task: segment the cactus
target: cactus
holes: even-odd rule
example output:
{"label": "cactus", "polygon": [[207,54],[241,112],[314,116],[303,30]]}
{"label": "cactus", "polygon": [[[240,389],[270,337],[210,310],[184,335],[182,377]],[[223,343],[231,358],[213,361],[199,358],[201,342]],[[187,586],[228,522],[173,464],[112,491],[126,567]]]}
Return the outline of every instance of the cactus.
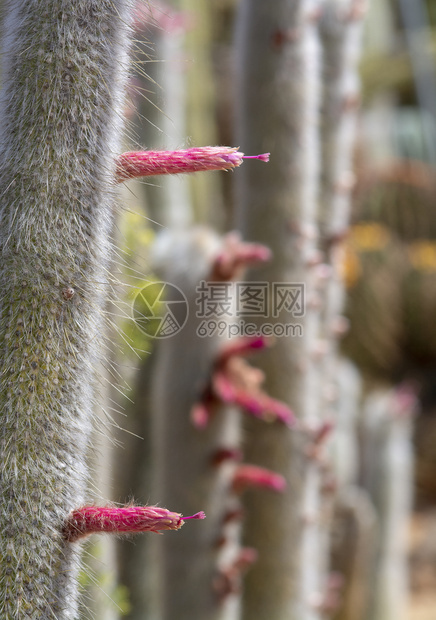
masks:
{"label": "cactus", "polygon": [[375,506],[378,519],[379,529],[376,541],[376,557],[371,571],[372,576],[370,607],[367,617],[373,620],[404,618],[407,608],[408,563],[406,551],[407,547],[407,525],[412,504],[413,458],[411,436],[413,415],[416,411],[417,400],[414,391],[410,386],[404,384],[392,389],[381,387],[370,392],[365,400],[362,416],[361,434],[362,440],[363,481]]}
{"label": "cactus", "polygon": [[1,268],[0,368],[2,373],[0,399],[2,422],[0,443],[2,504],[0,511],[0,614],[2,618],[76,618],[77,605],[76,577],[80,545],[67,542],[61,530],[68,513],[84,502],[87,474],[85,460],[95,395],[95,371],[101,347],[103,305],[113,217],[113,159],[119,148],[120,116],[128,47],[129,3],[122,0],[43,0],[6,2],[3,45],[4,67],[1,107],[2,127],[1,154]]}
{"label": "cactus", "polygon": [[[84,505],[86,498],[87,468],[86,457],[96,395],[95,369],[101,359],[103,319],[111,254],[111,234],[114,221],[113,192],[121,164],[114,161],[119,148],[120,121],[129,44],[128,29],[130,3],[123,0],[49,0],[34,2],[24,0],[6,5],[4,48],[4,78],[1,105],[2,109],[0,243],[2,256],[1,269],[0,362],[1,372],[0,405],[2,424],[0,440],[2,502],[0,512],[0,611],[2,618],[76,618],[78,613],[77,578],[81,545],[71,531],[79,527],[83,536],[96,530],[122,532],[129,512],[153,509],[127,507],[116,509],[102,508],[97,524],[89,516],[98,509]],[[149,528],[137,524],[133,529],[141,532]]]}
{"label": "cactus", "polygon": [[206,228],[198,227],[187,231],[166,231],[158,241],[155,253],[160,276],[181,289],[188,300],[189,316],[186,324],[180,332],[159,343],[153,381],[154,457],[155,482],[152,494],[154,500],[165,503],[169,501],[179,503],[181,510],[186,511],[192,506],[201,506],[208,516],[195,537],[186,528],[181,536],[160,538],[162,618],[232,620],[238,618],[240,602],[239,595],[241,570],[255,557],[252,549],[241,549],[239,540],[241,519],[239,494],[250,486],[262,486],[279,493],[283,491],[284,479],[270,472],[240,464],[240,416],[237,408],[242,408],[252,415],[263,418],[267,414],[292,425],[293,419],[288,409],[265,395],[259,387],[260,374],[252,369],[253,375],[241,357],[262,345],[258,339],[226,342],[226,338],[201,332],[202,318],[196,316],[201,281],[227,286],[248,263],[267,259],[269,252],[255,244],[245,244],[231,234],[222,240]]}
{"label": "cactus", "polygon": [[[321,10],[320,31],[323,52],[322,61],[322,82],[321,133],[322,153],[320,205],[318,218],[323,265],[319,267],[320,274],[326,276],[321,292],[322,303],[320,327],[320,337],[324,354],[321,361],[319,412],[321,419],[333,421],[336,430],[330,452],[333,462],[325,464],[321,489],[331,491],[323,496],[323,517],[320,526],[324,552],[331,546],[331,533],[335,512],[340,514],[344,520],[342,535],[347,536],[347,528],[355,527],[357,541],[353,561],[364,564],[365,556],[361,551],[369,546],[369,535],[365,536],[365,522],[353,521],[353,505],[365,506],[363,494],[354,489],[357,455],[353,456],[353,450],[358,448],[353,436],[357,432],[352,419],[352,407],[357,409],[358,403],[355,384],[356,379],[338,355],[339,341],[349,323],[340,315],[344,310],[345,294],[344,271],[341,264],[344,250],[343,240],[348,230],[351,207],[351,191],[354,185],[353,161],[359,93],[358,65],[365,3],[360,0],[325,0]],[[350,603],[355,606],[356,618],[361,609],[364,591],[356,585],[359,576],[352,564],[344,572],[340,592],[343,602],[342,608],[350,609]],[[325,612],[336,612],[338,605],[338,592],[331,593],[327,579],[327,588],[322,605]],[[329,557],[323,556],[320,565],[321,575],[329,573]],[[348,399],[345,412],[343,399]]]}
{"label": "cactus", "polygon": [[[261,147],[274,153],[274,159],[269,166],[258,170],[247,164],[241,170],[236,180],[237,226],[246,238],[274,248],[273,261],[250,272],[250,281],[305,283],[308,302],[305,317],[297,320],[284,312],[275,321],[283,323],[297,321],[303,325],[304,338],[279,338],[274,349],[267,350],[258,361],[266,375],[266,384],[269,392],[289,405],[304,424],[317,424],[318,374],[315,352],[319,323],[319,312],[315,297],[315,263],[317,255],[317,201],[320,159],[319,118],[321,83],[320,47],[317,29],[317,3],[305,0],[297,2],[282,0],[267,4],[259,0],[242,0],[237,18],[236,44],[238,62],[237,89],[236,140],[249,149]],[[248,619],[317,618],[318,613],[314,606],[321,587],[318,566],[318,472],[315,462],[309,463],[305,453],[307,442],[301,432],[291,432],[273,424],[264,429],[254,420],[247,420],[246,443],[247,459],[282,473],[288,482],[287,492],[270,498],[269,504],[252,495],[247,502],[246,543],[258,547],[260,558],[246,578],[243,617]],[[269,525],[274,514],[274,528]]]}
{"label": "cactus", "polygon": [[[351,191],[354,185],[353,158],[359,95],[359,85],[357,65],[359,59],[362,28],[362,12],[365,5],[361,0],[325,0],[320,20],[320,31],[323,48],[323,90],[321,131],[322,145],[322,166],[319,220],[320,236],[320,246],[324,253],[324,261],[330,269],[323,293],[323,303],[321,327],[321,338],[326,344],[327,353],[324,357],[322,373],[326,391],[330,392],[335,383],[338,363],[337,350],[341,319],[340,314],[344,308],[344,272],[341,266],[343,251],[342,241],[348,230],[351,206]],[[331,406],[324,397],[324,410]]]}
{"label": "cactus", "polygon": [[[354,136],[355,70],[358,47],[354,42],[360,26],[354,20],[361,14],[361,4],[350,0],[275,2],[273,8],[255,0],[242,0],[238,14],[236,46],[238,51],[236,140],[246,149],[271,150],[274,163],[266,170],[255,171],[247,165],[237,177],[237,223],[248,240],[264,243],[275,249],[272,263],[252,271],[249,278],[253,281],[304,283],[306,288],[306,313],[302,321],[303,339],[284,338],[259,361],[266,374],[269,391],[292,407],[307,433],[280,433],[273,427],[266,432],[253,422],[248,429],[247,448],[251,457],[286,476],[289,492],[274,499],[273,511],[280,522],[286,522],[286,530],[267,531],[269,518],[265,506],[250,501],[247,522],[247,543],[261,539],[259,561],[247,577],[244,618],[280,618],[289,617],[314,619],[331,610],[335,586],[327,576],[327,534],[328,510],[320,492],[326,470],[322,450],[333,423],[325,418],[335,416],[332,398],[337,349],[336,337],[341,328],[342,285],[338,271],[337,246],[347,228],[349,205],[351,154]],[[289,321],[292,317],[283,312],[278,322]]]}

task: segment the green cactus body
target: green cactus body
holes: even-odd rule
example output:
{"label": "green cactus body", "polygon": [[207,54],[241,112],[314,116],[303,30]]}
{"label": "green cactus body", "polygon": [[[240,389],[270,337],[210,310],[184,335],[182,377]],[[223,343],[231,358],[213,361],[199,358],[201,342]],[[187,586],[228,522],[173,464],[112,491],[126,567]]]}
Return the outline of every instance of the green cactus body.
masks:
{"label": "green cactus body", "polygon": [[0,618],[77,618],[76,574],[78,566],[78,545],[63,541],[62,524],[69,511],[84,501],[87,474],[85,460],[94,400],[94,371],[98,362],[112,214],[113,161],[120,127],[119,114],[127,44],[127,0],[12,0],[6,3],[4,26],[4,80],[1,100],[0,185],[0,305],[0,416],[1,497],[0,512]]}

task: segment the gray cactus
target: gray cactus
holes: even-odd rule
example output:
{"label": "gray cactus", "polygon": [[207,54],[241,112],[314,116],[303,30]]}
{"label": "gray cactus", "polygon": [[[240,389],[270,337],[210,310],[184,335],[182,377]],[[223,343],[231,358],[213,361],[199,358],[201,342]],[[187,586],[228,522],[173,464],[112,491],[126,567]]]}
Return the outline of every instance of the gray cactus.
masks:
{"label": "gray cactus", "polygon": [[229,509],[228,494],[235,465],[214,467],[212,461],[214,452],[222,448],[239,447],[239,419],[237,413],[229,409],[216,415],[206,429],[200,430],[193,425],[189,415],[194,405],[200,398],[207,384],[220,343],[219,338],[198,338],[197,329],[201,322],[196,316],[197,286],[210,275],[214,259],[220,250],[221,240],[209,230],[195,227],[190,231],[166,232],[160,240],[156,253],[160,274],[167,281],[178,286],[185,293],[189,306],[188,322],[180,333],[160,342],[154,373],[153,396],[152,400],[155,425],[153,438],[154,460],[154,480],[153,499],[160,502],[177,502],[182,511],[196,510],[200,506],[209,515],[196,534],[186,528],[176,537],[163,537],[159,540],[161,556],[163,618],[170,619],[176,616],[181,620],[195,617],[213,620],[225,617],[235,618],[234,612],[226,617],[212,586],[218,574],[218,561],[223,551],[216,545],[223,534],[223,520]]}
{"label": "gray cactus", "polygon": [[[268,389],[272,395],[285,401],[302,421],[313,422],[316,415],[317,389],[313,382],[318,374],[314,354],[320,314],[314,299],[314,270],[311,266],[317,243],[317,200],[320,162],[319,121],[321,74],[319,41],[312,2],[280,0],[271,5],[258,0],[242,0],[237,18],[236,45],[238,59],[236,140],[246,152],[271,151],[271,164],[259,171],[246,164],[237,178],[237,224],[247,239],[264,243],[274,249],[273,261],[250,275],[253,281],[304,283],[310,301],[304,318],[294,318],[285,312],[276,321],[302,323],[305,338],[283,338],[258,361],[266,373]],[[276,425],[263,428],[254,419],[246,433],[247,458],[282,473],[288,481],[288,492],[265,502],[263,498],[251,497],[247,508],[246,541],[259,549],[259,560],[247,576],[244,600],[244,619],[317,618],[317,612],[312,605],[319,587],[316,567],[303,562],[303,555],[314,549],[318,515],[317,470],[308,466],[304,453],[305,442],[300,432],[286,431]]]}
{"label": "gray cactus", "polygon": [[245,151],[271,151],[271,166],[258,171],[246,164],[237,178],[237,222],[247,239],[267,244],[275,250],[273,262],[250,273],[253,281],[304,283],[306,292],[306,315],[297,319],[283,311],[277,322],[300,322],[304,338],[281,338],[260,362],[271,393],[292,407],[300,421],[300,432],[284,432],[279,428],[261,429],[254,421],[247,430],[247,457],[279,471],[287,477],[289,492],[266,504],[252,498],[247,513],[247,542],[259,541],[259,561],[246,579],[244,618],[272,619],[293,618],[313,620],[326,613],[330,595],[327,574],[327,533],[328,511],[320,491],[323,483],[322,461],[318,460],[319,446],[307,445],[311,430],[322,429],[325,409],[330,406],[329,417],[335,417],[330,396],[336,359],[336,343],[333,324],[341,310],[343,291],[338,274],[321,290],[323,276],[334,271],[337,261],[332,250],[348,225],[349,196],[346,182],[351,164],[354,119],[351,104],[343,121],[340,110],[354,85],[356,47],[350,39],[351,12],[357,7],[351,2],[282,1],[267,5],[260,0],[241,0],[237,23],[236,44],[238,58],[236,140]]}
{"label": "gray cactus", "polygon": [[113,217],[113,160],[118,151],[122,98],[128,46],[128,0],[16,0],[5,3],[3,83],[1,98],[0,185],[1,310],[0,319],[0,414],[2,418],[0,441],[1,474],[0,543],[0,617],[7,619],[26,617],[63,620],[77,617],[77,576],[81,544],[65,542],[61,527],[70,510],[84,502],[87,477],[86,454],[95,397],[95,371],[101,351],[102,320],[110,254],[110,234]]}

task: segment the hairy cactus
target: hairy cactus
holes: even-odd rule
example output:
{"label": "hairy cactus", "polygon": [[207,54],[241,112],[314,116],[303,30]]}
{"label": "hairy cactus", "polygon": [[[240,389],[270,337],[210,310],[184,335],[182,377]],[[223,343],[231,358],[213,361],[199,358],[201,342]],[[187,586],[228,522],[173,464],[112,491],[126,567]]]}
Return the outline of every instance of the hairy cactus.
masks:
{"label": "hairy cactus", "polygon": [[[96,372],[101,357],[104,308],[110,262],[113,221],[113,189],[117,183],[131,176],[129,153],[118,158],[121,110],[128,52],[129,0],[21,0],[7,3],[4,30],[4,81],[1,99],[2,127],[0,154],[1,219],[0,316],[0,409],[2,417],[0,440],[1,471],[0,538],[0,613],[5,619],[26,617],[63,620],[77,618],[77,576],[80,552],[79,539],[94,532],[130,532],[180,528],[184,517],[159,508],[126,506],[122,508],[86,506],[87,452],[95,402]],[[272,486],[280,485],[277,479],[268,480],[267,472],[240,471],[235,485],[246,485],[257,476]],[[241,164],[242,155],[229,148],[216,166],[226,169]],[[145,174],[185,172],[197,169],[184,163],[192,150],[182,157],[182,170],[163,168],[164,160]],[[250,554],[234,559],[238,567],[248,563]],[[135,154],[134,165],[152,157]],[[220,153],[210,148],[207,153],[216,157]],[[189,518],[204,518],[201,512]]]}
{"label": "hairy cactus", "polygon": [[153,415],[155,423],[153,443],[155,476],[153,496],[158,502],[181,501],[183,508],[206,501],[202,506],[212,517],[206,521],[198,539],[194,539],[188,534],[177,540],[160,540],[162,555],[163,618],[218,617],[218,608],[212,589],[219,549],[215,547],[221,531],[221,520],[228,509],[223,503],[232,470],[212,467],[211,459],[215,450],[223,446],[235,448],[239,445],[239,426],[234,412],[227,411],[225,417],[217,416],[204,432],[199,431],[190,420],[191,411],[207,383],[209,373],[219,345],[217,338],[204,338],[200,347],[191,345],[197,340],[196,330],[200,322],[195,315],[196,288],[202,280],[208,277],[213,262],[220,249],[219,238],[202,228],[189,232],[166,233],[160,240],[156,252],[160,275],[183,291],[188,300],[190,311],[187,325],[176,335],[160,343],[153,384]]}
{"label": "hairy cactus", "polygon": [[[357,68],[361,48],[362,18],[366,3],[361,0],[325,0],[320,21],[320,31],[323,48],[323,90],[321,131],[322,145],[322,166],[319,220],[320,230],[320,246],[324,252],[324,261],[330,269],[329,276],[324,292],[321,328],[321,338],[326,344],[326,354],[323,361],[322,375],[327,389],[335,386],[338,362],[338,335],[342,335],[340,314],[344,308],[344,271],[341,267],[343,248],[341,242],[348,230],[351,206],[351,190],[354,184],[353,157],[359,96],[359,82]],[[328,399],[324,398],[324,410],[329,408]]]}
{"label": "hairy cactus", "polygon": [[85,460],[94,399],[94,372],[101,347],[103,304],[113,215],[112,194],[115,155],[119,148],[120,116],[128,47],[128,0],[21,0],[6,3],[3,40],[4,68],[1,102],[1,228],[0,405],[2,419],[0,440],[1,470],[0,545],[0,614],[2,618],[76,618],[77,601],[75,579],[78,566],[79,545],[66,542],[61,529],[69,511],[83,503],[87,476]]}

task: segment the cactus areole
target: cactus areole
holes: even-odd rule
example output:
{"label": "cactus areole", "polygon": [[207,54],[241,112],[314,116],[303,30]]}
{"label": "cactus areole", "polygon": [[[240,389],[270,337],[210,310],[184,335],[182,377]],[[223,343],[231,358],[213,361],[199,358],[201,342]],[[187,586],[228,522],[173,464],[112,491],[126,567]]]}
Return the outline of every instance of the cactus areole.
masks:
{"label": "cactus areole", "polygon": [[109,261],[115,177],[115,158],[119,151],[119,137],[128,44],[129,0],[5,0],[4,5],[0,146],[0,447],[0,617],[4,619],[38,618],[62,620],[77,618],[77,594],[76,581],[80,543],[70,543],[62,534],[64,522],[70,512],[84,503],[86,484],[86,454],[94,400],[94,376],[101,350],[102,316]]}

